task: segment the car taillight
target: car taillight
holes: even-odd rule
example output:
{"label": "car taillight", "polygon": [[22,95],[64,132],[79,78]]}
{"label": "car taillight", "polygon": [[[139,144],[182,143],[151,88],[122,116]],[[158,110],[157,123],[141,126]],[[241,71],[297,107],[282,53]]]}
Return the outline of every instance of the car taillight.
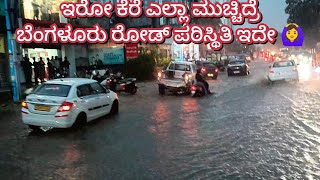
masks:
{"label": "car taillight", "polygon": [[194,91],[196,91],[196,86],[191,86],[191,90]]}
{"label": "car taillight", "polygon": [[119,89],[120,91],[124,91],[125,90],[125,86],[123,85],[121,85]]}
{"label": "car taillight", "polygon": [[270,71],[270,73],[274,73],[274,69],[271,68]]}
{"label": "car taillight", "polygon": [[111,82],[111,80],[107,80],[107,84],[105,85],[109,86]]}
{"label": "car taillight", "polygon": [[217,68],[216,67],[215,72],[219,72],[219,69]]}
{"label": "car taillight", "polygon": [[68,102],[64,102],[60,107],[58,110],[58,112],[67,112],[71,111],[73,104],[74,103]]}
{"label": "car taillight", "polygon": [[23,101],[21,104],[22,107],[28,109],[28,106],[26,101]]}
{"label": "car taillight", "polygon": [[206,70],[207,69],[203,68],[202,67],[201,72],[206,72]]}

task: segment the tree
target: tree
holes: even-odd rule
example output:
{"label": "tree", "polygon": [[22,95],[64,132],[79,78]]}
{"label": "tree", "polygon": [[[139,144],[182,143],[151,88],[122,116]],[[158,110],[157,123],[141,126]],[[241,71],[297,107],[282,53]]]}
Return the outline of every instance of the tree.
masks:
{"label": "tree", "polygon": [[[210,25],[214,26],[216,30],[219,30],[219,28],[221,24],[221,20],[216,18],[194,18],[191,16],[192,17],[191,20],[191,24],[197,24],[203,27],[207,26],[205,25]],[[207,46],[203,43],[201,43],[199,48],[200,52],[200,56],[201,58],[205,58],[206,56]]]}
{"label": "tree", "polygon": [[297,23],[302,29],[304,33],[305,37],[305,43],[304,41],[305,46],[310,48],[314,47],[317,42],[320,41],[320,1],[318,0],[286,0],[287,8],[286,6],[285,12],[289,15],[288,22],[289,23]]}

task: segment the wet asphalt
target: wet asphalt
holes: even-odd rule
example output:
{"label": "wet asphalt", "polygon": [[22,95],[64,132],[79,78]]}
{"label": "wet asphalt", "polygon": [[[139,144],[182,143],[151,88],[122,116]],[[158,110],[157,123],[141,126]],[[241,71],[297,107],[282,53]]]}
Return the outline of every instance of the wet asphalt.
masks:
{"label": "wet asphalt", "polygon": [[251,63],[251,72],[250,76],[228,77],[225,72],[219,74],[218,80],[209,80],[211,88],[216,94],[201,98],[194,98],[182,95],[177,96],[171,95],[159,96],[156,82],[139,83],[139,89],[137,95],[120,94],[120,114],[116,116],[100,118],[79,131],[75,131],[60,129],[45,129],[41,132],[34,132],[30,130],[21,122],[19,106],[11,105],[1,109],[0,124],[0,179],[59,179],[73,179],[77,180],[90,179],[204,179],[212,180],[225,179],[320,179],[320,92],[320,80],[314,78],[308,81],[292,82],[279,82],[269,86],[265,77],[268,70],[268,63],[258,61]]}

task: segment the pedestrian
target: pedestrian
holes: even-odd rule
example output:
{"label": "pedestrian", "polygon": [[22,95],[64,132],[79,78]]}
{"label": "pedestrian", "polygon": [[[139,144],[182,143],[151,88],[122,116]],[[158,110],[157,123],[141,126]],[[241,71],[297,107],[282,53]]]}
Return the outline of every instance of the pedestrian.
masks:
{"label": "pedestrian", "polygon": [[54,67],[52,62],[48,57],[47,59],[47,63],[48,69],[49,79],[54,79]]}
{"label": "pedestrian", "polygon": [[39,62],[37,62],[35,57],[33,57],[34,64],[33,62],[34,67],[34,71],[35,85],[38,85],[39,81],[38,82],[39,76]]}
{"label": "pedestrian", "polygon": [[45,78],[45,62],[44,62],[42,57],[40,57],[39,66],[39,77],[41,81],[41,83],[43,83]]}
{"label": "pedestrian", "polygon": [[23,59],[22,65],[21,63],[24,72],[26,83],[27,88],[30,88],[32,85],[32,64],[27,56],[26,55]]}
{"label": "pedestrian", "polygon": [[68,57],[64,57],[64,59],[61,64],[61,67],[63,71],[63,73],[67,78],[69,75],[69,69],[70,63],[67,58]]}
{"label": "pedestrian", "polygon": [[60,65],[59,64],[58,56],[53,57],[52,55],[52,62],[54,67],[58,69]]}

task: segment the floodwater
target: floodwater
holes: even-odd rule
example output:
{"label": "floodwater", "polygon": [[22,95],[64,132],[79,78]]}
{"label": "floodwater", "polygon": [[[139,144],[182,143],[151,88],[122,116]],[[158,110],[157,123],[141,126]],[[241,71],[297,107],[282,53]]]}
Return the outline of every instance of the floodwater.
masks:
{"label": "floodwater", "polygon": [[211,88],[217,94],[201,98],[194,98],[187,96],[179,96],[167,95],[163,97],[158,95],[156,82],[141,83],[137,94],[133,96],[120,94],[120,112],[118,116],[103,118],[89,124],[82,130],[75,132],[68,130],[49,129],[44,132],[32,132],[20,122],[19,110],[14,108],[1,112],[0,125],[0,179],[142,179],[254,179],[320,179],[320,111],[320,81],[316,79],[308,79],[298,82],[279,82],[269,86],[265,78],[269,65],[262,61],[251,63],[252,69],[250,76],[227,77],[225,73],[221,73],[217,81],[210,81]]}

